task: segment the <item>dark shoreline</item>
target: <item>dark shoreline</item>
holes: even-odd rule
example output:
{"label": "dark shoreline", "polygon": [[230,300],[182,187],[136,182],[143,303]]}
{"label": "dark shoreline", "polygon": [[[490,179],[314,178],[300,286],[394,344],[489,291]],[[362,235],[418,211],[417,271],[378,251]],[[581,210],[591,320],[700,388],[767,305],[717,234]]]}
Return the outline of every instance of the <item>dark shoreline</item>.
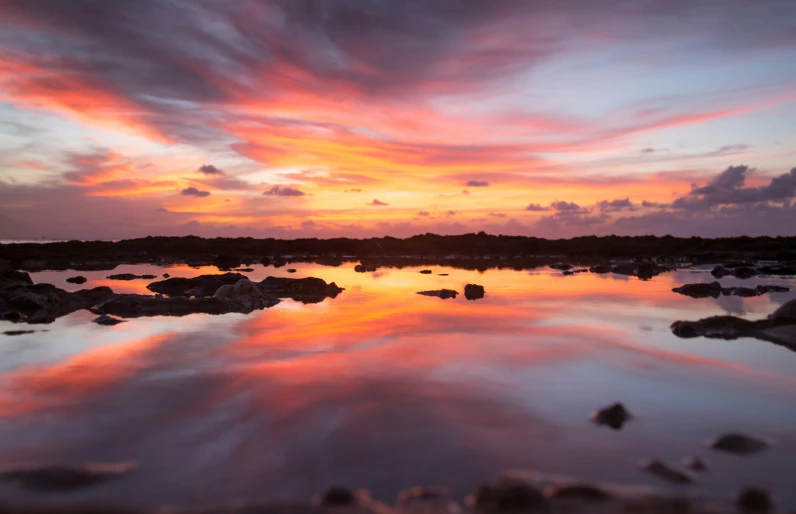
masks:
{"label": "dark shoreline", "polygon": [[0,244],[0,269],[19,269],[29,271],[54,270],[110,270],[121,264],[154,263],[158,264],[181,263],[198,266],[215,265],[222,269],[230,269],[257,262],[279,266],[288,262],[311,261],[330,266],[338,266],[346,262],[361,261],[381,266],[393,266],[443,263],[449,266],[470,269],[508,268],[527,269],[563,260],[585,265],[598,264],[614,258],[702,263],[736,260],[769,260],[783,262],[796,261],[796,237],[685,238],[646,236],[593,236],[554,240],[519,236],[496,236],[482,233],[454,236],[420,235],[405,239],[388,237],[365,239],[303,239],[289,240],[244,238],[150,237],[112,242],[102,241]]}

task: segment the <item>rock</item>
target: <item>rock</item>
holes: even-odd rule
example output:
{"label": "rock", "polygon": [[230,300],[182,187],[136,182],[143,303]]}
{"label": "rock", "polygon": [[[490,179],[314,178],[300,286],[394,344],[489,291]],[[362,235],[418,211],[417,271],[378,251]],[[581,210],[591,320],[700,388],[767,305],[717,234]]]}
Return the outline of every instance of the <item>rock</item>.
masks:
{"label": "rock", "polygon": [[712,338],[725,339],[730,340],[750,334],[754,329],[755,324],[747,320],[731,316],[714,316],[694,322],[688,321],[677,321],[671,325],[671,330],[677,337],[684,338],[692,338],[702,336]]}
{"label": "rock", "polygon": [[765,514],[772,511],[774,507],[773,502],[769,494],[766,490],[759,488],[751,487],[743,490],[736,496],[735,503],[742,512],[746,514]]}
{"label": "rock", "polygon": [[76,277],[71,277],[66,279],[67,284],[68,283],[77,284],[83,284],[87,282],[87,278],[83,276],[74,276]]}
{"label": "rock", "polygon": [[449,276],[449,274],[447,273],[439,273],[438,276]]}
{"label": "rock", "polygon": [[100,484],[128,473],[134,466],[128,463],[111,465],[95,465],[82,467],[60,466],[53,466],[15,470],[0,472],[0,480],[13,483],[25,489],[41,493],[52,492],[62,492],[82,489]]}
{"label": "rock", "polygon": [[129,281],[134,280],[140,278],[139,276],[134,274],[128,273],[125,273],[121,274],[116,274],[105,277],[109,280]]}
{"label": "rock", "polygon": [[225,273],[227,274],[207,275],[202,275],[197,277],[187,278],[173,278],[149,284],[146,288],[151,291],[169,296],[187,296],[190,290],[192,296],[212,296],[222,285],[233,285],[239,281],[247,278],[243,275],[238,273]]}
{"label": "rock", "polygon": [[0,289],[16,286],[26,286],[33,285],[33,282],[28,273],[19,271],[0,271]]}
{"label": "rock", "polygon": [[622,403],[617,402],[596,412],[592,416],[592,420],[599,425],[606,425],[616,430],[620,430],[624,424],[632,418],[632,414],[626,409]]}
{"label": "rock", "polygon": [[205,297],[194,298],[180,297],[164,297],[158,298],[154,296],[130,294],[131,295],[120,295],[96,306],[96,311],[106,314],[127,318],[159,316],[183,316],[191,314],[202,313],[206,314],[247,313],[271,307],[279,303],[279,299],[273,296],[264,294],[258,295],[233,295],[225,298]]}
{"label": "rock", "polygon": [[685,460],[685,466],[690,469],[694,471],[704,471],[708,469],[707,464],[701,459],[696,457],[692,457]]}
{"label": "rock", "polygon": [[778,308],[774,313],[769,316],[769,319],[778,320],[784,320],[782,321],[793,320],[796,324],[796,299],[787,302]]}
{"label": "rock", "polygon": [[601,264],[603,265],[596,265],[589,268],[590,272],[599,274],[603,274],[611,272],[611,266],[606,264]]}
{"label": "rock", "polygon": [[594,502],[604,501],[612,499],[614,495],[597,486],[588,484],[565,484],[553,486],[545,491],[547,497],[552,500],[572,500]]}
{"label": "rock", "polygon": [[442,289],[440,290],[433,290],[417,292],[417,294],[425,296],[430,296],[437,297],[443,299],[453,298],[455,299],[458,294],[456,291],[448,289]]}
{"label": "rock", "polygon": [[233,271],[241,273],[246,272],[244,273],[249,273],[254,271],[254,269],[252,268],[235,268]]}
{"label": "rock", "polygon": [[711,276],[712,275],[717,278],[721,278],[728,275],[731,275],[732,273],[722,265],[716,265],[711,272]]}
{"label": "rock", "polygon": [[157,276],[153,275],[142,275],[138,277],[141,279],[149,280],[153,280],[157,278]]}
{"label": "rock", "polygon": [[464,295],[467,300],[475,300],[483,298],[485,294],[485,290],[483,286],[474,284],[467,284],[464,289]]}
{"label": "rock", "polygon": [[288,298],[305,303],[318,303],[322,301],[326,298],[336,298],[344,289],[339,287],[333,282],[328,284],[322,279],[313,277],[299,278],[273,277],[268,277],[258,284],[259,289],[264,293],[281,298]]}
{"label": "rock", "polygon": [[764,266],[757,269],[760,274],[768,275],[791,276],[796,275],[796,268],[792,267],[784,266]]}
{"label": "rock", "polygon": [[336,257],[322,257],[315,259],[315,263],[320,265],[332,267],[337,267],[341,266],[344,262],[342,258]]}
{"label": "rock", "polygon": [[35,331],[33,330],[9,330],[11,331],[7,331],[3,332],[4,335],[9,336],[16,336],[30,334],[35,333]]}
{"label": "rock", "polygon": [[165,279],[167,279],[171,277],[169,273],[165,273],[161,276]]}
{"label": "rock", "polygon": [[357,497],[353,492],[346,488],[338,486],[332,486],[324,493],[321,499],[321,505],[330,507],[337,506],[349,506],[357,504]]}
{"label": "rock", "polygon": [[[29,323],[49,323],[60,317],[82,309],[87,309],[99,302],[104,301],[114,296],[113,292],[110,288],[102,287],[70,293],[49,284],[37,284],[26,286],[16,286],[0,289],[0,305],[5,305],[4,309],[11,311],[3,314],[3,318],[8,320],[25,321]],[[18,311],[21,316],[12,311]]]}
{"label": "rock", "polygon": [[720,283],[716,281],[709,283],[702,283],[686,284],[682,286],[671,289],[674,292],[695,298],[708,298],[706,297],[718,298],[722,293],[722,287]]}
{"label": "rock", "polygon": [[523,510],[528,511],[548,511],[549,503],[541,491],[529,483],[518,479],[503,477],[494,484],[484,484],[479,487],[473,497],[473,506],[476,511],[483,512],[502,512]]}
{"label": "rock", "polygon": [[290,268],[291,269],[286,269],[287,273],[296,273],[297,271],[296,269]]}
{"label": "rock", "polygon": [[93,320],[93,324],[94,323],[105,326],[113,326],[124,322],[125,321],[111,316],[106,315],[102,315]]}
{"label": "rock", "polygon": [[377,266],[367,265],[360,263],[354,267],[354,271],[358,273],[373,272],[377,270]]}
{"label": "rock", "polygon": [[221,286],[214,294],[213,297],[218,299],[222,299],[231,297],[235,295],[234,285],[229,284]]}
{"label": "rock", "polygon": [[548,266],[552,269],[553,269],[561,271],[567,271],[573,268],[574,266],[570,264],[566,263],[555,263]]}
{"label": "rock", "polygon": [[642,262],[638,267],[636,273],[639,279],[644,280],[648,280],[658,275],[667,270],[666,268],[662,267],[655,263],[649,262]]}
{"label": "rock", "polygon": [[682,484],[689,484],[694,482],[693,478],[691,475],[684,471],[674,468],[659,460],[652,460],[642,465],[643,469],[663,479],[673,483]]}
{"label": "rock", "polygon": [[25,319],[25,315],[17,310],[11,310],[4,312],[0,318],[5,321],[8,321],[16,323],[21,322]]}
{"label": "rock", "polygon": [[432,270],[421,270],[417,273],[424,274],[432,274]]}
{"label": "rock", "polygon": [[233,286],[233,292],[235,296],[263,296],[263,294],[260,290],[256,284],[247,279],[243,279],[236,282]]}
{"label": "rock", "polygon": [[769,444],[765,441],[751,436],[737,433],[729,433],[721,436],[710,443],[709,447],[714,449],[736,454],[740,454],[744,455],[756,453],[768,448]]}
{"label": "rock", "polygon": [[575,272],[570,270],[566,270],[568,271],[563,271],[562,275],[563,274],[565,276],[571,276],[575,274]]}
{"label": "rock", "polygon": [[231,269],[240,267],[242,259],[238,256],[229,254],[219,254],[214,258],[213,263],[220,271],[227,271]]}
{"label": "rock", "polygon": [[758,276],[759,273],[754,268],[746,267],[739,267],[732,270],[732,275],[740,279],[746,279]]}
{"label": "rock", "polygon": [[722,290],[722,295],[727,296],[752,297],[760,296],[759,290],[745,287],[732,287],[730,288],[726,288]]}

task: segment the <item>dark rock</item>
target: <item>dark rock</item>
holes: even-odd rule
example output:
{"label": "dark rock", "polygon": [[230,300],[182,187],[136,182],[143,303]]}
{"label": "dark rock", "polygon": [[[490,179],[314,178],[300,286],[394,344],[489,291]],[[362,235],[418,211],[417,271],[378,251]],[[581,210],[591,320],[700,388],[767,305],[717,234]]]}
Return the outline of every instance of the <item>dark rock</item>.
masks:
{"label": "dark rock", "polygon": [[270,295],[260,295],[234,296],[226,298],[205,297],[195,298],[179,297],[164,297],[158,298],[154,296],[129,294],[131,295],[120,295],[96,306],[97,311],[105,314],[128,318],[159,316],[182,316],[199,313],[219,315],[233,312],[240,313],[248,313],[270,307],[279,303],[279,299]]}
{"label": "dark rock", "polygon": [[373,272],[377,271],[377,267],[375,266],[363,264],[359,264],[354,267],[354,271],[358,273]]}
{"label": "dark rock", "polygon": [[706,297],[718,298],[722,293],[722,285],[718,282],[715,281],[711,283],[702,283],[686,284],[682,286],[671,289],[674,292],[695,298],[708,298]]}
{"label": "dark rock", "polygon": [[743,513],[754,514],[765,514],[772,511],[774,507],[773,502],[769,494],[766,490],[759,488],[751,487],[743,490],[736,496],[735,503]]}
{"label": "dark rock", "polygon": [[575,274],[575,272],[570,270],[566,270],[568,271],[563,271],[562,275],[563,274],[565,276],[571,276]]}
{"label": "dark rock", "polygon": [[169,273],[164,273],[162,276],[162,278],[167,279],[171,277]]}
{"label": "dark rock", "polygon": [[632,418],[632,414],[626,409],[622,403],[617,402],[596,412],[592,416],[592,420],[599,425],[606,425],[616,430],[620,430],[624,424]]}
{"label": "dark rock", "polygon": [[168,296],[185,296],[188,291],[193,291],[195,296],[212,296],[222,285],[233,285],[239,281],[246,278],[244,275],[236,273],[225,273],[227,274],[209,275],[202,275],[197,277],[187,278],[178,277],[152,283],[147,286],[148,290]]}
{"label": "dark rock", "polygon": [[467,300],[475,300],[483,298],[485,294],[485,290],[483,286],[474,284],[467,284],[464,289],[464,295]]}
{"label": "dark rock", "polygon": [[555,263],[548,266],[550,267],[550,268],[561,271],[566,271],[572,269],[574,266],[570,264],[566,263]]}
{"label": "dark rock", "polygon": [[443,299],[453,298],[455,299],[458,294],[456,291],[448,289],[442,289],[440,290],[434,290],[418,292],[417,294],[425,296],[430,296],[437,297]]}
{"label": "dark rock", "polygon": [[[104,301],[114,296],[113,292],[110,288],[102,287],[70,293],[49,284],[36,284],[28,286],[15,286],[0,290],[0,304],[4,304],[6,309],[23,314],[24,321],[31,323],[49,323],[60,317],[82,309],[87,309],[99,302]],[[16,317],[16,314],[4,313],[4,319],[9,316]]]}
{"label": "dark rock", "polygon": [[229,254],[220,254],[215,257],[213,264],[221,271],[229,271],[230,269],[237,268],[241,266],[241,260],[240,256],[233,255]]}
{"label": "dark rock", "polygon": [[123,320],[110,316],[106,315],[102,315],[93,320],[93,324],[94,323],[105,326],[113,326],[124,322]]}
{"label": "dark rock", "polygon": [[532,485],[524,481],[504,477],[494,484],[484,484],[480,486],[474,495],[474,507],[477,511],[486,512],[502,512],[523,510],[528,511],[548,511],[549,503],[541,491]]}
{"label": "dark rock", "polygon": [[290,269],[286,269],[287,273],[296,273],[297,271],[298,270],[292,268]]}
{"label": "dark rock", "polygon": [[642,262],[638,267],[636,273],[639,279],[644,280],[648,280],[668,270],[660,266],[655,263],[647,262]]}
{"label": "dark rock", "polygon": [[651,460],[643,465],[643,469],[663,479],[673,483],[682,484],[688,484],[693,483],[694,479],[690,474],[670,466],[667,464],[659,460]]}
{"label": "dark rock", "polygon": [[332,486],[324,493],[321,499],[321,505],[332,507],[337,506],[349,506],[357,504],[357,497],[353,492],[346,488],[338,486]]}
{"label": "dark rock", "polygon": [[599,274],[603,274],[611,272],[611,266],[609,265],[604,264],[602,265],[598,265],[592,266],[589,270],[590,272]]}
{"label": "dark rock", "polygon": [[305,303],[318,303],[322,301],[326,298],[336,298],[344,289],[337,286],[334,282],[327,284],[324,280],[313,277],[300,278],[272,277],[268,277],[258,284],[259,289],[264,293],[281,298],[288,298]]}
{"label": "dark rock", "polygon": [[87,278],[83,276],[74,276],[76,277],[71,277],[66,279],[67,284],[68,283],[77,284],[83,284],[87,282]]}
{"label": "dark rock", "polygon": [[42,493],[51,492],[63,492],[82,489],[100,484],[112,479],[118,478],[133,468],[128,464],[121,465],[76,467],[66,466],[53,466],[0,472],[0,480],[10,482],[29,490]]}
{"label": "dark rock", "polygon": [[332,267],[337,267],[341,266],[344,262],[342,258],[332,257],[326,257],[322,258],[317,258],[314,262],[320,265]]}
{"label": "dark rock", "polygon": [[280,268],[285,266],[289,262],[285,259],[281,258],[275,258],[271,261],[271,265],[275,268]]}
{"label": "dark rock", "polygon": [[787,302],[778,308],[769,318],[775,320],[780,320],[785,321],[792,320],[796,323],[796,299]]}
{"label": "dark rock", "polygon": [[554,486],[545,491],[548,498],[552,500],[573,500],[593,502],[609,500],[613,498],[612,494],[597,486],[588,484],[566,484]]}
{"label": "dark rock", "polygon": [[792,267],[784,266],[764,266],[757,269],[760,274],[767,275],[790,276],[796,276],[796,268]]}
{"label": "dark rock", "polygon": [[730,340],[749,334],[754,330],[755,324],[747,320],[731,316],[714,316],[694,322],[688,321],[677,321],[670,326],[673,334],[681,338],[692,338],[700,336]]}
{"label": "dark rock", "polygon": [[759,273],[754,268],[746,267],[739,267],[732,270],[732,275],[740,279],[746,279],[758,276]]}
{"label": "dark rock", "polygon": [[2,333],[5,335],[10,336],[14,336],[30,334],[35,333],[35,331],[31,330],[9,330],[11,331],[6,331]]}
{"label": "dark rock", "polygon": [[142,275],[138,277],[141,279],[150,280],[152,280],[158,278],[157,276],[153,275]]}
{"label": "dark rock", "polygon": [[709,444],[710,448],[737,454],[753,454],[768,448],[769,444],[765,441],[751,436],[737,433],[729,433],[721,436]]}
{"label": "dark rock", "polygon": [[141,278],[137,275],[129,273],[125,273],[121,274],[116,274],[105,277],[109,280],[129,281]]}
{"label": "dark rock", "polygon": [[720,265],[716,265],[711,272],[711,276],[712,275],[717,278],[721,278],[725,276],[730,275],[733,273],[724,267],[725,266]]}
{"label": "dark rock", "polygon": [[449,276],[449,274],[447,273],[439,273],[438,276]]}
{"label": "dark rock", "polygon": [[421,274],[432,274],[432,270],[422,270],[418,272]]}
{"label": "dark rock", "polygon": [[17,310],[11,310],[4,312],[0,318],[5,321],[8,321],[16,323],[23,321],[25,318],[24,314]]}
{"label": "dark rock", "polygon": [[0,289],[15,286],[24,286],[33,285],[33,282],[28,273],[17,271],[0,271]]}
{"label": "dark rock", "polygon": [[249,273],[254,271],[254,269],[252,268],[237,268],[233,270],[233,271],[241,273]]}
{"label": "dark rock", "polygon": [[695,457],[691,457],[693,458],[686,459],[685,463],[686,467],[692,470],[697,471],[703,471],[707,470],[707,464],[701,459]]}
{"label": "dark rock", "polygon": [[745,287],[730,287],[722,290],[722,295],[727,296],[752,297],[759,296],[759,290]]}

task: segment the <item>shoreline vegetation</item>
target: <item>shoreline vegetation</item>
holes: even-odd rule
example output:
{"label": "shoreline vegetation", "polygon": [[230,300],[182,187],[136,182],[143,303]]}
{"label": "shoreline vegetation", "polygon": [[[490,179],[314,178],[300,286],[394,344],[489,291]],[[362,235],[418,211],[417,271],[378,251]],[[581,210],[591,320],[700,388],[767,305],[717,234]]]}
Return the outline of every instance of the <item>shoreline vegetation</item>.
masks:
{"label": "shoreline vegetation", "polygon": [[382,266],[406,266],[436,263],[466,269],[512,268],[529,269],[563,260],[585,265],[602,264],[613,259],[635,261],[707,263],[737,260],[796,262],[796,237],[677,238],[670,236],[593,236],[553,240],[521,236],[498,236],[481,233],[450,236],[426,234],[403,239],[388,237],[364,239],[300,239],[290,240],[245,238],[153,237],[115,241],[78,241],[43,243],[0,243],[0,269],[33,271],[74,269],[79,271],[110,270],[121,264],[160,264],[183,263],[194,266],[214,265],[224,272],[247,264],[258,263],[280,267],[289,262],[315,262],[322,265],[339,266],[345,262],[360,261],[368,268]]}

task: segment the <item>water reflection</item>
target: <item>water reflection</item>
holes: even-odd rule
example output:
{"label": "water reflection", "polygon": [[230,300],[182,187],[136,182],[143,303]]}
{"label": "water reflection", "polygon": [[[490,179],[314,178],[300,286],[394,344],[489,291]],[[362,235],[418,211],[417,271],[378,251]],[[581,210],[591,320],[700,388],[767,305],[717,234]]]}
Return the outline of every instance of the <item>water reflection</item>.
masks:
{"label": "water reflection", "polygon": [[[76,497],[150,505],[168,502],[194,504],[274,497],[307,497],[334,483],[371,489],[378,498],[392,499],[399,489],[420,483],[449,485],[459,497],[506,468],[525,468],[635,483],[655,480],[639,471],[637,462],[652,457],[675,461],[688,456],[710,456],[714,468],[700,480],[700,488],[722,499],[740,485],[757,484],[772,488],[787,506],[796,504],[796,493],[789,487],[796,460],[796,417],[796,354],[762,341],[679,340],[667,328],[675,319],[695,319],[731,311],[752,318],[765,316],[794,293],[776,293],[754,298],[693,299],[670,292],[683,283],[714,280],[707,272],[681,271],[645,281],[613,275],[564,276],[551,270],[478,272],[432,267],[433,275],[420,275],[417,268],[381,269],[375,274],[355,274],[350,264],[338,268],[296,263],[297,274],[256,265],[249,278],[317,276],[347,289],[335,299],[307,306],[290,300],[255,314],[136,319],[116,327],[93,326],[90,313],[78,312],[45,327],[51,331],[0,339],[0,449],[6,463],[137,461],[141,468],[134,474]],[[778,439],[776,449],[748,459],[711,454],[703,448],[707,438],[731,429]],[[148,281],[106,281],[107,272],[82,272],[90,281],[82,287],[64,283],[75,272],[42,272],[33,279],[70,290],[107,284],[117,292],[145,293]],[[620,432],[600,429],[587,421],[592,410],[621,399],[638,417]],[[218,272],[213,268],[121,266],[112,272],[190,277]],[[416,291],[447,288],[462,292],[465,283],[483,284],[487,297],[474,301],[417,296]],[[722,286],[795,283],[780,279],[738,281],[728,276]],[[23,494],[5,487],[3,495]]]}

